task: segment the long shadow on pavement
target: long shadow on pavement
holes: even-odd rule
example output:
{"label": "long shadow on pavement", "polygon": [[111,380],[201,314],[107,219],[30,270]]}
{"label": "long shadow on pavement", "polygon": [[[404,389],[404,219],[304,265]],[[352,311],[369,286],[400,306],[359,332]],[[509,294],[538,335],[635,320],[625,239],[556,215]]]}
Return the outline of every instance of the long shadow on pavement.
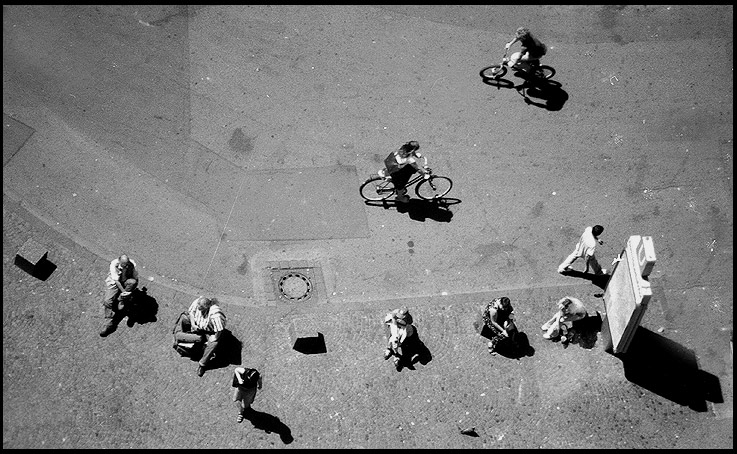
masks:
{"label": "long shadow on pavement", "polygon": [[526,81],[517,85],[512,81],[504,78],[494,79],[482,78],[484,83],[497,88],[514,89],[522,96],[527,104],[542,108],[551,111],[560,111],[569,97],[568,93],[561,88],[562,84],[556,81],[548,80],[541,84],[535,84]]}
{"label": "long shadow on pavement", "polygon": [[560,274],[565,276],[576,277],[588,280],[601,289],[605,289],[608,283],[611,276],[607,274],[602,274],[598,275],[589,273],[586,273],[574,270],[570,270]]}
{"label": "long shadow on pavement", "polygon": [[626,353],[614,355],[623,361],[625,377],[631,382],[661,396],[681,405],[685,405],[698,412],[704,412],[708,410],[706,402],[723,403],[723,397],[718,377],[699,369],[694,352],[673,341],[639,326]]}
{"label": "long shadow on pavement", "polygon": [[526,82],[514,88],[524,97],[525,103],[551,111],[560,111],[569,97],[566,91],[562,89],[560,83],[553,81],[548,81],[548,84],[544,85],[531,86]]}
{"label": "long shadow on pavement", "polygon": [[253,410],[244,415],[246,419],[250,421],[256,429],[262,430],[268,433],[277,433],[284,444],[289,444],[293,442],[293,437],[291,433],[291,429],[277,417],[267,413]]}
{"label": "long shadow on pavement", "polygon": [[394,200],[376,201],[365,201],[365,205],[376,206],[380,206],[386,209],[394,207],[400,213],[407,213],[410,219],[423,222],[427,219],[431,219],[438,222],[450,222],[454,214],[448,208],[448,206],[460,203],[460,199],[448,198],[443,198],[433,201],[417,199],[411,198],[408,203],[398,203]]}

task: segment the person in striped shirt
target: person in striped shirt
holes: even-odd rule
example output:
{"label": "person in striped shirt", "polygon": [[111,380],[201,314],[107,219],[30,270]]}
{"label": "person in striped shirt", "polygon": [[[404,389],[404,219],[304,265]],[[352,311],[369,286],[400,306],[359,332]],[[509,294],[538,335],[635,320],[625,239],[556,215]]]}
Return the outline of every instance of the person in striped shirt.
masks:
{"label": "person in striped shirt", "polygon": [[197,370],[198,376],[203,376],[207,367],[209,362],[213,359],[226,326],[226,317],[217,303],[216,299],[200,296],[191,303],[188,311],[192,332],[203,336],[206,340],[205,349]]}

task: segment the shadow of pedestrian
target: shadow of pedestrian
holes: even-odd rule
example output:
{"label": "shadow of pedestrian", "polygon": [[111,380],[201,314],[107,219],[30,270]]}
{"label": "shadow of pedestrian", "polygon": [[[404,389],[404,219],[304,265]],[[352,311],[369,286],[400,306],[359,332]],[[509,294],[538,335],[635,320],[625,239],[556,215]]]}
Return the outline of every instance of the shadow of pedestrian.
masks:
{"label": "shadow of pedestrian", "polygon": [[406,367],[412,370],[415,370],[414,365],[418,363],[424,366],[428,364],[432,359],[432,355],[429,349],[423,341],[419,339],[417,335],[415,341],[408,346],[408,356],[410,360]]}
{"label": "shadow of pedestrian", "polygon": [[704,412],[709,411],[706,402],[723,403],[724,401],[718,377],[699,369],[695,353],[673,341],[639,326],[636,331],[626,353],[615,354],[623,363],[625,377],[631,382],[678,404],[690,407],[693,411]]}
{"label": "shadow of pedestrian", "polygon": [[460,203],[460,199],[448,198],[440,198],[434,201],[411,198],[408,203],[398,203],[394,200],[374,201],[365,201],[366,204],[372,206],[381,206],[385,209],[395,207],[399,213],[407,213],[411,220],[423,222],[427,219],[431,219],[438,222],[450,222],[454,214],[448,208],[448,206]]}
{"label": "shadow of pedestrian", "polygon": [[127,326],[131,327],[136,323],[143,325],[144,324],[156,322],[159,306],[155,298],[149,295],[145,286],[140,289],[134,289],[130,302],[125,308],[128,318]]}
{"label": "shadow of pedestrian", "polygon": [[590,273],[586,273],[574,270],[569,270],[559,274],[561,274],[565,276],[576,277],[585,279],[591,281],[593,284],[602,289],[606,289],[606,287],[612,275],[606,274],[600,274],[598,275]]}
{"label": "shadow of pedestrian", "polygon": [[267,433],[277,433],[284,444],[289,444],[293,442],[293,437],[291,434],[291,429],[286,425],[277,417],[267,413],[253,410],[245,413],[244,417],[257,429],[265,431]]}

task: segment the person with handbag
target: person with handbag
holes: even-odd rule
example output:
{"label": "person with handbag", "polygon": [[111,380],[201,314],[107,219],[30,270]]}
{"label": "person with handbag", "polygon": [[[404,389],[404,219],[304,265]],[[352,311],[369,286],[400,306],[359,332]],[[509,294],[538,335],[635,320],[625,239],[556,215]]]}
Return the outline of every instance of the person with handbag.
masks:
{"label": "person with handbag", "polygon": [[484,311],[483,318],[484,322],[493,334],[487,346],[490,354],[495,355],[499,344],[504,341],[511,340],[515,347],[517,346],[515,338],[518,332],[517,328],[514,322],[514,310],[508,297],[499,297],[492,300],[487,306]]}

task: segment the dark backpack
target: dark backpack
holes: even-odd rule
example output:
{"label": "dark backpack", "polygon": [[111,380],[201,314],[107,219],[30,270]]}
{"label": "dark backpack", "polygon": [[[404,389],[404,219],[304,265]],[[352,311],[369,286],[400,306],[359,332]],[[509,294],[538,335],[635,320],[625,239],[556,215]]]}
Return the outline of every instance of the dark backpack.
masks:
{"label": "dark backpack", "polygon": [[399,169],[399,165],[398,164],[395,156],[395,152],[391,152],[384,161],[384,163],[389,175],[396,173]]}

